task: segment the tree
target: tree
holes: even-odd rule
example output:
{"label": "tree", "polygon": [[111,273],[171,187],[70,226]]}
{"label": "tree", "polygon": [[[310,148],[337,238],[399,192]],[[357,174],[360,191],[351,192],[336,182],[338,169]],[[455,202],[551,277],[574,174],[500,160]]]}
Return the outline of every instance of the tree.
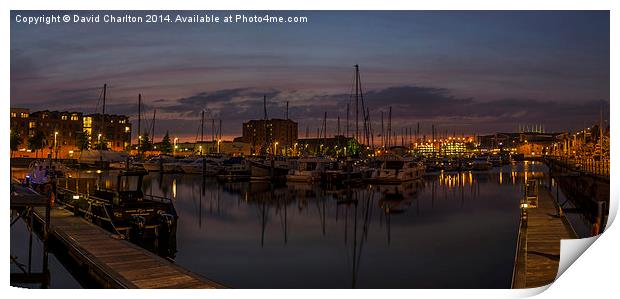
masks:
{"label": "tree", "polygon": [[34,132],[34,134],[28,140],[28,148],[31,150],[35,152],[35,158],[38,158],[38,150],[40,150],[44,148],[45,144],[45,138],[44,133],[38,130]]}
{"label": "tree", "polygon": [[171,145],[169,134],[167,130],[166,133],[162,140],[161,146],[160,147],[160,151],[165,154],[170,154],[172,151],[172,143]]}
{"label": "tree", "polygon": [[104,136],[98,138],[98,142],[94,145],[95,149],[100,150],[108,150],[107,140]]}
{"label": "tree", "polygon": [[10,137],[10,141],[11,159],[13,156],[13,152],[18,150],[23,141],[21,136],[18,131],[12,130],[11,131]]}
{"label": "tree", "polygon": [[88,150],[90,149],[91,145],[91,139],[90,134],[87,133],[89,132],[83,132],[83,133],[78,135],[77,145],[78,147],[81,151]]}
{"label": "tree", "polygon": [[152,148],[152,144],[148,135],[148,133],[144,133],[141,137],[139,151],[140,149],[140,152],[150,151]]}

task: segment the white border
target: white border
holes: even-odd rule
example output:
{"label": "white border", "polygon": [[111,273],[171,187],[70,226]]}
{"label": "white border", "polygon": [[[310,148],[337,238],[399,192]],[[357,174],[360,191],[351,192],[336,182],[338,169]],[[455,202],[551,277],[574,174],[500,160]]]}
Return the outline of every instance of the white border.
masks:
{"label": "white border", "polygon": [[[76,9],[128,9],[221,10],[263,10],[268,8],[272,10],[387,10],[395,9],[430,10],[611,10],[611,78],[611,82],[615,82],[619,68],[615,53],[619,53],[618,42],[618,1],[592,0],[588,1],[566,0],[529,0],[511,1],[472,0],[466,1],[457,0],[431,1],[371,1],[373,2],[320,0],[300,2],[294,1],[263,0],[259,1],[222,1],[217,3],[194,1],[168,1],[161,3],[143,0],[131,1],[121,1],[113,0],[99,3],[74,0],[60,3],[54,1],[2,2],[3,12],[0,16],[3,37],[6,42],[1,50],[3,77],[1,91],[4,99],[2,105],[5,116],[9,109],[10,89],[9,79],[10,75],[10,30],[9,9],[51,10]],[[562,276],[540,296],[544,298],[614,296],[617,292],[616,287],[619,262],[616,255],[619,242],[619,231],[616,225],[612,225]],[[466,297],[477,298],[518,297],[535,295],[547,287],[534,290],[336,290],[245,290],[207,292],[199,291],[139,290],[129,295],[152,296],[163,298],[178,295],[196,297],[212,296],[217,297],[247,297],[266,296],[280,298],[313,298],[328,296],[347,296],[367,298],[386,298],[390,296],[409,296],[443,298]],[[1,272],[8,296],[87,296],[95,298],[102,298],[127,293],[122,291],[66,290],[45,291],[37,290],[23,290],[9,287],[8,271]],[[610,222],[615,215],[619,190],[618,179],[613,170],[618,169],[618,150],[614,143],[612,147],[612,180]],[[8,191],[9,146],[7,142],[3,142],[1,146],[6,155],[0,155],[1,168],[5,170],[0,181],[3,190]],[[2,231],[1,240],[5,240],[1,250],[4,256],[9,255],[8,248],[9,230],[8,224]],[[3,134],[3,140],[8,141],[9,123],[8,118],[3,119],[0,130]],[[610,101],[612,116],[618,112],[617,105]],[[612,139],[616,141],[620,137],[616,131],[612,129]],[[612,83],[610,99],[615,98],[616,92]],[[8,197],[2,203],[4,210],[8,211]],[[563,251],[572,249],[563,245]]]}

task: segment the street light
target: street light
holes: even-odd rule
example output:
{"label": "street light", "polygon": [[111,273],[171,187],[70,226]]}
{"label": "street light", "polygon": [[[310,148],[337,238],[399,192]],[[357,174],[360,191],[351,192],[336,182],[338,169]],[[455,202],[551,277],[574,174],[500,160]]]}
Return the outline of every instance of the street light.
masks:
{"label": "street light", "polygon": [[273,155],[276,155],[277,149],[277,145],[280,144],[276,141],[274,144],[274,150]]}
{"label": "street light", "polygon": [[174,146],[173,151],[173,156],[176,156],[176,150],[178,146],[177,145],[178,138],[175,137],[173,142]]}
{"label": "street light", "polygon": [[222,141],[220,138],[217,142],[217,152],[220,153],[220,144]]}
{"label": "street light", "polygon": [[57,142],[57,138],[58,132],[56,132],[58,131],[54,132],[54,149],[56,153],[56,160],[58,157],[58,153]]}

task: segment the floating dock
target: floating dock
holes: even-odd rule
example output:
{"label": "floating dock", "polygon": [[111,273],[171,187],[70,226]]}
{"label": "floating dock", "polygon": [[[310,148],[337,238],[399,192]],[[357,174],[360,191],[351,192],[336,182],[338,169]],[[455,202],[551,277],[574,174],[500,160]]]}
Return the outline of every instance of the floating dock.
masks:
{"label": "floating dock", "polygon": [[[183,268],[128,241],[115,238],[115,235],[85,220],[62,208],[58,207],[51,209],[49,216],[49,233],[77,264],[91,278],[104,288],[224,288],[221,285]],[[11,197],[12,205],[37,204],[47,202],[47,198],[40,195],[35,196],[31,193],[26,194],[22,188],[13,188]],[[43,227],[46,226],[46,209],[35,205],[32,211],[33,221],[40,223]]]}
{"label": "floating dock", "polygon": [[540,188],[538,194],[538,206],[535,208],[528,208],[528,218],[526,227],[521,221],[517,245],[512,284],[512,288],[533,288],[543,286],[552,283],[556,278],[559,265],[560,255],[560,239],[573,239],[577,238],[576,234],[564,216],[558,213],[558,208],[552,196],[548,190],[544,188]]}

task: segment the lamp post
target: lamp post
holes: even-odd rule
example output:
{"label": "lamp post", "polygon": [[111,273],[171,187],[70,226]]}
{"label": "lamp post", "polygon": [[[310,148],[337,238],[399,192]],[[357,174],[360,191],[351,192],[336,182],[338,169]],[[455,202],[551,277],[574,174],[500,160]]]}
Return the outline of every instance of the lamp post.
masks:
{"label": "lamp post", "polygon": [[173,141],[173,156],[176,156],[176,151],[178,146],[177,145],[178,138],[175,137]]}
{"label": "lamp post", "polygon": [[280,144],[276,141],[274,144],[274,150],[273,154],[275,157],[277,150],[277,145]]}
{"label": "lamp post", "polygon": [[219,155],[220,151],[220,145],[222,141],[220,138],[217,142],[217,152]]}
{"label": "lamp post", "polygon": [[58,132],[56,132],[58,131],[54,132],[54,148],[56,159],[58,158],[58,154],[57,139]]}

